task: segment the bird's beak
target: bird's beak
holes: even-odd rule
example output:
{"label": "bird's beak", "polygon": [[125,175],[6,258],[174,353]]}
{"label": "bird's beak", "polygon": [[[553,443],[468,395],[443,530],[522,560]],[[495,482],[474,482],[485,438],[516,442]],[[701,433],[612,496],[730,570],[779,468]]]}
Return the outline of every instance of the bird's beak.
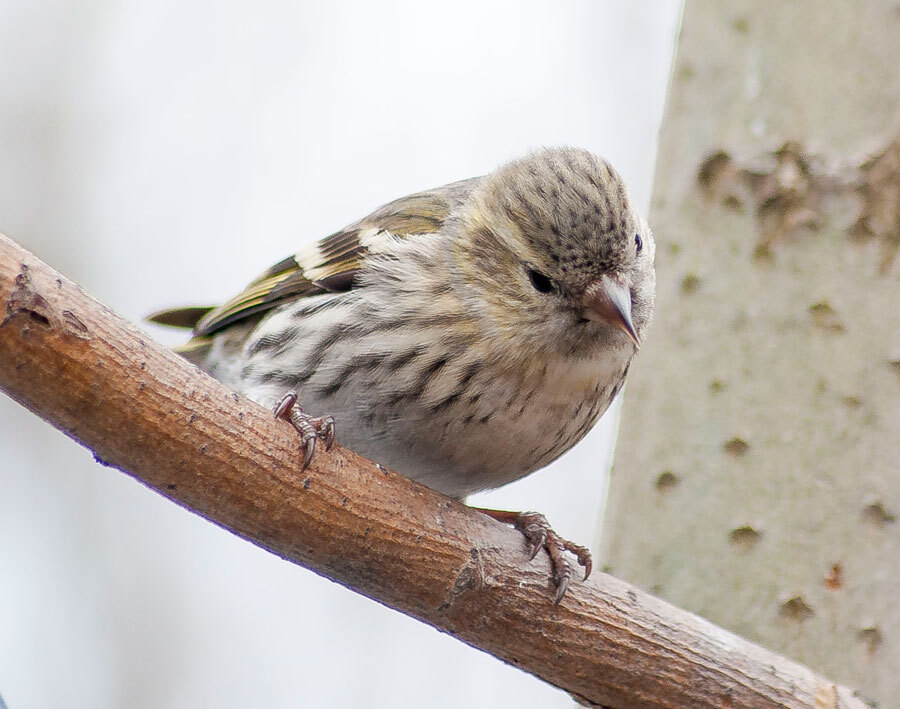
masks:
{"label": "bird's beak", "polygon": [[584,315],[589,320],[614,326],[624,331],[632,340],[637,348],[641,347],[632,321],[631,312],[631,293],[623,278],[605,274],[586,288],[583,299]]}

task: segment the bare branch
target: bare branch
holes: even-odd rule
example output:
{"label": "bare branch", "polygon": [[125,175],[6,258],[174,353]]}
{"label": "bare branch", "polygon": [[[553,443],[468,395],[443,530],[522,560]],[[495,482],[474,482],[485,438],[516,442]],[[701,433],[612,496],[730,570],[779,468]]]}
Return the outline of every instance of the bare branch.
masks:
{"label": "bare branch", "polygon": [[274,420],[270,412],[235,394],[148,338],[15,243],[0,235],[0,387],[14,399],[92,450],[99,461],[120,469],[166,497],[255,544],[433,626],[595,704],[616,707],[863,707],[851,693],[805,668],[599,572],[588,583],[574,583],[559,607],[555,607],[545,554],[529,563],[519,533],[337,446],[330,454],[318,453],[307,473],[299,475],[298,436],[288,423]]}

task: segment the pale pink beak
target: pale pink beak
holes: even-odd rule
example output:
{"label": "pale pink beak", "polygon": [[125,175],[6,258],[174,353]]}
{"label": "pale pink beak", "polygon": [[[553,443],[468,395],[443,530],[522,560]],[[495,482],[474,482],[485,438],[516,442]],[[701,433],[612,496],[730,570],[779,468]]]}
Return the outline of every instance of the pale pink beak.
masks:
{"label": "pale pink beak", "polygon": [[629,288],[622,277],[605,274],[586,288],[583,299],[584,311],[584,316],[590,320],[614,326],[624,331],[632,340],[638,349],[640,345],[631,317],[631,294]]}

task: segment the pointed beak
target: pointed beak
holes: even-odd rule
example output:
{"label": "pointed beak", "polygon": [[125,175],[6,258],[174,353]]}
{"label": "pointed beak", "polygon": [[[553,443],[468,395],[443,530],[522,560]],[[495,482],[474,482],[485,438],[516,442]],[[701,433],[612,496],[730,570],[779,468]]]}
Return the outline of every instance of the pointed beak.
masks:
{"label": "pointed beak", "polygon": [[641,346],[631,318],[631,294],[629,288],[621,277],[605,274],[586,288],[583,299],[584,317],[595,322],[607,324],[622,330],[631,338],[637,348]]}

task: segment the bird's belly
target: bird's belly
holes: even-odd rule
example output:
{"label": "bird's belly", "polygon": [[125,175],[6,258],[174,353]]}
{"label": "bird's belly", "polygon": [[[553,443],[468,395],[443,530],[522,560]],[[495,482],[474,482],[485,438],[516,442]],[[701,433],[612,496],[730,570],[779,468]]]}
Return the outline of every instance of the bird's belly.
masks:
{"label": "bird's belly", "polygon": [[369,400],[365,407],[344,406],[328,409],[337,419],[339,442],[355,451],[449,496],[461,498],[478,491],[499,487],[546,466],[578,442],[596,423],[618,391],[623,375],[619,372],[617,378],[604,380],[594,378],[575,390],[550,382],[536,389],[483,391],[474,407],[464,401],[441,412],[422,412],[411,406],[399,414],[394,407]]}
{"label": "bird's belly", "polygon": [[[295,391],[304,410],[314,416],[334,415],[338,442],[352,450],[443,493],[459,498],[511,482],[549,464],[581,439],[607,409],[623,380],[632,351],[602,352],[594,359],[527,361],[524,366],[506,371],[503,364],[472,348],[451,359],[415,341],[384,342],[385,332],[370,342],[357,338],[351,347],[329,346],[326,357],[317,355],[322,345],[314,338],[296,337],[292,348],[281,354],[247,355],[232,386],[264,406],[273,407],[287,391]],[[290,326],[290,312],[284,311],[262,322],[270,330]],[[326,325],[308,328],[313,333],[330,332]]]}

